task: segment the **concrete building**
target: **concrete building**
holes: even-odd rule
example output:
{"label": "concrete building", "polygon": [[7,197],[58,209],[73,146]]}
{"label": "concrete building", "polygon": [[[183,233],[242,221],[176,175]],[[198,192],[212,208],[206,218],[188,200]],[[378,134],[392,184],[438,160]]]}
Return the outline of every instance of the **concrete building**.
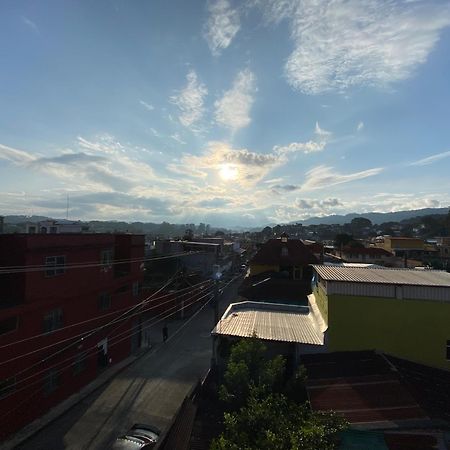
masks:
{"label": "concrete building", "polygon": [[0,236],[0,417],[0,439],[35,419],[94,379],[105,367],[121,360],[140,346],[140,318],[134,317],[111,324],[111,320],[117,318],[140,301],[143,276],[144,236],[123,234],[16,234]]}
{"label": "concrete building", "polygon": [[394,254],[382,248],[376,247],[345,247],[341,250],[337,250],[336,252],[345,262],[375,264],[390,267],[394,267],[397,261]]}
{"label": "concrete building", "polygon": [[78,221],[73,222],[67,221],[47,220],[35,223],[31,222],[26,223],[25,228],[27,234],[48,234],[71,233],[80,233],[89,231],[89,226],[83,223]]}
{"label": "concrete building", "polygon": [[279,239],[271,239],[264,243],[253,258],[249,261],[250,269],[250,275],[253,276],[266,272],[285,272],[288,278],[298,280],[311,279],[312,272],[310,265],[320,262],[301,240],[289,239],[288,235],[284,233]]}
{"label": "concrete building", "polygon": [[363,268],[314,265],[313,292],[309,299],[316,303],[327,326],[326,341],[329,351],[377,350],[401,358],[437,368],[450,369],[450,273],[440,271],[407,269]]}

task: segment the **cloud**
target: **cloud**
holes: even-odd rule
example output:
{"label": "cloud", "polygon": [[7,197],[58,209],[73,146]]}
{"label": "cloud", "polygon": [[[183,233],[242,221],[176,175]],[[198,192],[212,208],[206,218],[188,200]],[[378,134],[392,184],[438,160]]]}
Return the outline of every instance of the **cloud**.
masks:
{"label": "cloud", "polygon": [[341,174],[334,171],[332,167],[322,165],[317,167],[316,167],[306,173],[306,178],[305,182],[302,186],[301,190],[306,191],[324,188],[357,180],[362,179],[379,174],[384,169],[380,168],[375,168],[348,174]]}
{"label": "cloud", "polygon": [[143,107],[149,111],[153,111],[155,108],[154,106],[142,100],[139,100],[139,102]]}
{"label": "cloud", "polygon": [[363,121],[360,121],[357,126],[357,130],[358,132],[363,130],[363,129],[365,125]]}
{"label": "cloud", "polygon": [[419,166],[428,165],[445,158],[450,157],[450,151],[446,151],[441,153],[432,155],[430,156],[411,163],[408,165],[415,166]]}
{"label": "cloud", "polygon": [[6,160],[19,165],[29,163],[35,160],[36,157],[29,153],[20,149],[16,149],[0,144],[0,159]]}
{"label": "cloud", "polygon": [[240,28],[240,20],[238,11],[232,8],[228,0],[211,0],[208,6],[208,18],[204,32],[204,36],[213,55],[218,56],[221,52],[229,46]]}
{"label": "cloud", "polygon": [[218,197],[210,199],[203,200],[197,203],[197,206],[204,208],[211,208],[215,209],[218,208],[222,208],[226,206],[230,203],[230,199],[224,198],[216,198]]}
{"label": "cloud", "polygon": [[298,185],[289,184],[285,185],[281,185],[277,184],[272,186],[272,189],[279,190],[283,190],[289,192],[295,191],[300,189],[301,187]]}
{"label": "cloud", "polygon": [[31,165],[37,167],[43,167],[51,165],[71,165],[86,164],[92,162],[99,162],[107,160],[104,156],[89,155],[83,152],[77,153],[66,153],[58,156],[52,157],[45,157],[37,158],[32,161]]}
{"label": "cloud", "polygon": [[40,31],[38,27],[35,22],[34,22],[25,16],[22,16],[21,18],[23,23],[25,24],[37,34],[40,34]]}
{"label": "cloud", "polygon": [[341,91],[357,85],[382,86],[409,78],[419,66],[425,62],[439,39],[440,32],[450,24],[450,8],[448,3],[429,0],[421,0],[406,2],[387,0],[294,0],[290,1],[269,0],[261,3],[267,20],[278,23],[285,18],[289,23],[294,48],[285,65],[285,73],[289,84],[294,88],[306,94],[317,94],[333,90]]}
{"label": "cloud", "polygon": [[248,68],[239,72],[234,81],[232,88],[224,93],[223,97],[215,102],[215,119],[217,123],[229,129],[234,132],[242,128],[247,126],[251,123],[250,110],[254,101],[253,95],[256,91],[256,81],[254,75]]}
{"label": "cloud", "polygon": [[330,136],[331,136],[332,133],[329,131],[325,130],[320,127],[318,122],[316,120],[315,130],[315,134],[320,137],[322,138],[326,138]]}
{"label": "cloud", "polygon": [[335,198],[329,198],[321,200],[315,199],[301,199],[297,198],[294,203],[295,206],[300,209],[319,209],[324,210],[335,207],[339,206],[343,206],[343,204],[339,199]]}
{"label": "cloud", "polygon": [[216,141],[212,141],[208,143],[202,155],[194,155],[188,154],[184,155],[179,163],[175,164],[169,164],[167,167],[170,171],[195,177],[206,178],[210,176],[216,179],[221,170],[225,164],[236,170],[236,178],[233,182],[242,185],[252,185],[264,178],[270,171],[286,162],[285,156],[274,153],[267,154],[254,152],[247,149],[235,149],[225,142]]}
{"label": "cloud", "polygon": [[204,113],[204,98],[208,93],[206,86],[198,80],[197,74],[194,70],[190,70],[187,75],[187,85],[178,94],[173,96],[170,98],[171,102],[177,106],[180,110],[179,120],[182,125],[186,127],[191,127],[201,120]]}
{"label": "cloud", "polygon": [[186,143],[186,142],[182,140],[182,139],[179,135],[178,133],[174,133],[173,135],[170,135],[170,138],[174,140],[180,144],[185,145]]}
{"label": "cloud", "polygon": [[285,146],[275,146],[274,149],[277,153],[291,153],[302,152],[305,154],[311,153],[318,152],[322,151],[326,145],[326,141],[315,142],[317,141],[308,141],[306,142],[294,142],[289,144]]}

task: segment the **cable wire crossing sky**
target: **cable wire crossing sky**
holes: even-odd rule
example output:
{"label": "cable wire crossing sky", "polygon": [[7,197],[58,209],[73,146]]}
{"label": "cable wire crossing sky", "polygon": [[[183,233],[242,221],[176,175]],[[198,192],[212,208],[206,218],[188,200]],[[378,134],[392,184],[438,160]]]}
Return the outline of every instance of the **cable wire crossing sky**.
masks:
{"label": "cable wire crossing sky", "polygon": [[44,215],[68,218],[183,223],[201,222],[231,227],[295,221],[323,215],[450,206],[450,82],[450,0],[290,0],[130,1],[5,0],[0,3],[0,214]]}

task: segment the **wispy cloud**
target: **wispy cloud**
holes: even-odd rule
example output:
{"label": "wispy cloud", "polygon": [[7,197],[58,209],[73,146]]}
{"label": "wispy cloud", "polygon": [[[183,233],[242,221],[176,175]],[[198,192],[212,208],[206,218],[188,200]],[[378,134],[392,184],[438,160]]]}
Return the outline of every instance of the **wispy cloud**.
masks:
{"label": "wispy cloud", "polygon": [[21,18],[23,23],[27,25],[31,30],[37,34],[40,34],[40,31],[38,27],[35,22],[34,22],[25,16],[22,16]]}
{"label": "wispy cloud", "polygon": [[205,85],[199,81],[196,73],[194,70],[190,70],[187,75],[187,85],[177,94],[170,98],[171,102],[178,106],[181,112],[179,116],[179,120],[184,127],[192,127],[201,120],[204,112],[204,97],[207,95],[208,91]]}
{"label": "wispy cloud", "polygon": [[13,148],[0,144],[0,159],[6,160],[19,165],[29,163],[35,160],[36,157],[29,153],[25,151],[18,149]]}
{"label": "wispy cloud", "polygon": [[250,112],[254,99],[254,94],[256,91],[256,80],[254,75],[248,68],[238,73],[233,83],[232,88],[224,93],[223,97],[215,102],[215,118],[216,122],[234,132],[242,128],[247,126],[251,123]]}
{"label": "wispy cloud", "polygon": [[343,90],[356,85],[371,85],[382,86],[410,77],[420,64],[424,63],[438,40],[441,30],[450,25],[450,8],[448,3],[438,1],[424,0],[398,2],[390,0],[268,0],[262,3],[267,18],[276,23],[284,19],[288,20],[295,48],[289,57],[285,66],[286,77],[291,86],[307,94],[316,94],[332,90]]}
{"label": "wispy cloud", "polygon": [[308,141],[306,142],[294,142],[289,144],[285,146],[274,146],[274,150],[279,153],[292,153],[301,152],[305,154],[311,153],[318,152],[322,151],[326,145],[326,141],[315,142],[317,141]]}
{"label": "wispy cloud", "polygon": [[328,187],[370,177],[379,174],[384,168],[374,168],[358,172],[347,174],[343,174],[339,173],[329,166],[322,165],[314,168],[306,173],[306,179],[302,186],[301,190],[306,191]]}
{"label": "wispy cloud", "polygon": [[332,134],[331,132],[321,128],[319,125],[319,124],[316,120],[315,130],[315,134],[321,138],[327,138],[331,136]]}
{"label": "wispy cloud", "polygon": [[441,153],[432,155],[428,157],[410,163],[411,166],[419,166],[428,165],[445,158],[450,157],[450,151],[446,151]]}
{"label": "wispy cloud", "polygon": [[231,43],[240,28],[240,20],[238,11],[232,8],[228,0],[210,0],[208,7],[208,18],[205,28],[204,35],[212,54],[216,56],[220,54],[222,50],[226,49]]}
{"label": "wispy cloud", "polygon": [[143,107],[149,111],[152,111],[156,108],[153,105],[146,102],[142,100],[139,100],[139,102]]}
{"label": "wispy cloud", "polygon": [[186,142],[182,140],[182,139],[177,132],[173,134],[169,137],[178,143],[182,145],[186,145]]}
{"label": "wispy cloud", "polygon": [[356,128],[358,132],[363,130],[365,125],[363,121],[360,121],[357,126],[357,128]]}

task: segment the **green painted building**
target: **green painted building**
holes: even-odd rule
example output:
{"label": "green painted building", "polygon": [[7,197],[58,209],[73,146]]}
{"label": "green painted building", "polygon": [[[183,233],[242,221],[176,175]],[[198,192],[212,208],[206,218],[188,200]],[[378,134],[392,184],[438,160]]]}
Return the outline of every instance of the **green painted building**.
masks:
{"label": "green painted building", "polygon": [[314,265],[313,294],[310,299],[316,305],[328,327],[326,333],[326,344],[329,351],[376,350],[415,362],[439,368],[450,370],[450,273],[430,270],[370,268]]}

